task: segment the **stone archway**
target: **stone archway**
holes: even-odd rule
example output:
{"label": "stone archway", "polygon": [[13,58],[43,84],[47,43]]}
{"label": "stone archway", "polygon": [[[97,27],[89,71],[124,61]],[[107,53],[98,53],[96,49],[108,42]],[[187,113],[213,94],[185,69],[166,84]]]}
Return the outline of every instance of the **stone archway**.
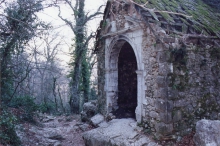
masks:
{"label": "stone archway", "polygon": [[113,112],[117,119],[118,118],[135,118],[135,110],[137,106],[137,76],[136,72],[137,68],[137,63],[135,55],[133,50],[130,44],[126,42],[125,42],[120,51],[118,58],[118,99],[117,101],[118,109]]}
{"label": "stone archway", "polygon": [[[142,118],[142,99],[145,95],[144,94],[144,80],[143,65],[141,51],[141,46],[140,48],[136,47],[135,43],[131,41],[131,40],[124,36],[118,36],[110,42],[110,44],[106,50],[105,59],[106,72],[105,81],[106,97],[107,111],[108,113],[113,112],[119,109],[121,105],[120,104],[119,83],[118,85],[119,73],[119,64],[120,53],[123,48],[124,45],[127,45],[133,51],[133,55],[136,60],[136,65],[137,63],[136,70],[136,75],[135,75],[137,80],[136,83],[136,89],[134,88],[132,89],[136,90],[136,99],[134,103],[136,107],[132,111],[136,118],[137,122],[141,122]],[[134,69],[132,72],[134,73]]]}

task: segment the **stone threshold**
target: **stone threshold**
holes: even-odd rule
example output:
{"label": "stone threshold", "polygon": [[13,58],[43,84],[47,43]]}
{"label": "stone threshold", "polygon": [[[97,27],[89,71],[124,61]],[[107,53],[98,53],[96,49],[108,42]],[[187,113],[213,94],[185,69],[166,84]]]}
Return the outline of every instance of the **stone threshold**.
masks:
{"label": "stone threshold", "polygon": [[83,133],[83,137],[86,146],[159,146],[159,144],[155,143],[155,142],[145,135],[141,134],[140,129],[141,128],[137,126],[137,122],[133,119],[130,118],[126,119],[114,119],[109,122],[104,122],[100,123],[98,128]]}

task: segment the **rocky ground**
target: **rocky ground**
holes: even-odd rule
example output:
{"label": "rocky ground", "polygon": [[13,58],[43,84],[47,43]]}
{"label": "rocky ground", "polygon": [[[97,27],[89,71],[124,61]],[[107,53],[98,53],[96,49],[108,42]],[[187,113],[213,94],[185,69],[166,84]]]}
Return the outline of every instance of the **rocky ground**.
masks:
{"label": "rocky ground", "polygon": [[40,115],[38,122],[39,123],[35,125],[27,123],[24,123],[17,126],[17,133],[21,140],[23,145],[26,146],[78,146],[85,146],[84,142],[82,138],[82,133],[93,128],[90,125],[83,123],[80,122],[80,118],[78,115],[68,116],[58,116]]}
{"label": "rocky ground", "polygon": [[[113,120],[107,123],[106,122],[102,123],[100,127],[96,129],[90,125],[80,122],[80,115],[62,116],[38,115],[40,116],[36,119],[38,124],[23,123],[17,126],[17,133],[21,140],[24,146],[81,146],[85,146],[84,140],[83,140],[82,136],[87,137],[93,135],[99,139],[104,140],[107,135],[107,140],[109,137],[114,144],[119,143],[124,143],[129,142],[126,140],[130,138],[129,143],[133,143],[137,146],[147,143],[146,145],[153,146],[159,145],[164,146],[195,146],[192,139],[194,134],[189,135],[184,138],[179,142],[177,143],[173,141],[159,141],[155,142],[151,139],[153,138],[143,137],[147,135],[139,135],[142,133],[140,128],[137,127],[134,120],[130,119]],[[91,142],[86,141],[87,145]]]}
{"label": "rocky ground", "polygon": [[153,140],[142,133],[140,132],[144,129],[142,128],[137,126],[137,122],[133,119],[129,118],[125,119],[114,119],[108,122],[104,122],[100,123],[98,128],[89,131],[84,133],[83,136],[85,140],[86,145],[91,146],[161,146],[158,144]]}

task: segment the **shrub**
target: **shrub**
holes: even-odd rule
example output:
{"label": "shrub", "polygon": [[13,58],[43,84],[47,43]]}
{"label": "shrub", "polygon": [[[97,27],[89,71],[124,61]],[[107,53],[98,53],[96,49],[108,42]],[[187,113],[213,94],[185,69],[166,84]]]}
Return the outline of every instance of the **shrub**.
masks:
{"label": "shrub", "polygon": [[15,126],[16,120],[15,116],[14,116],[10,113],[5,110],[3,110],[2,112],[1,110],[0,119],[0,143],[4,145],[18,146],[21,145],[21,142],[15,131]]}
{"label": "shrub", "polygon": [[39,111],[43,113],[55,113],[56,111],[55,103],[49,102],[47,103],[41,103],[38,108]]}
{"label": "shrub", "polygon": [[35,104],[34,100],[35,99],[29,96],[21,96],[19,97],[14,97],[10,103],[9,104],[10,107],[19,108],[21,110],[22,110],[21,114],[19,118],[22,120],[30,122],[34,122],[34,117],[33,119],[34,113],[34,112],[38,110],[38,106]]}

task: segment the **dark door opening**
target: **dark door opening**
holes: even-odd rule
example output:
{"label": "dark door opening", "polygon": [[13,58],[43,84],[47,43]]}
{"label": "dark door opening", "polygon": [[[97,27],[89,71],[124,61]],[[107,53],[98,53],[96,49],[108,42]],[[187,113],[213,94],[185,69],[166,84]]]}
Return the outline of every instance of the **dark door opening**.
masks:
{"label": "dark door opening", "polygon": [[119,107],[114,113],[114,115],[118,118],[134,118],[135,120],[135,110],[137,106],[137,76],[136,72],[137,68],[137,63],[135,55],[133,50],[129,43],[125,43],[121,49],[118,60],[118,107]]}

